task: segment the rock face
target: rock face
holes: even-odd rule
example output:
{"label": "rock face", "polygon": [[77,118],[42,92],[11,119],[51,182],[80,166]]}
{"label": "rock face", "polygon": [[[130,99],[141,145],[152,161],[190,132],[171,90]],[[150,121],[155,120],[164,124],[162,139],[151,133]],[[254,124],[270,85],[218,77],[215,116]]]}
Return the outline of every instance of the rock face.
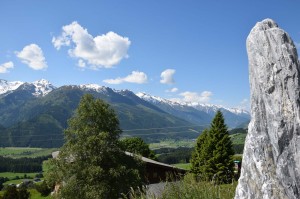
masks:
{"label": "rock face", "polygon": [[247,39],[247,48],[249,64],[251,99],[251,121],[249,125],[244,151],[241,175],[236,191],[235,199],[246,198],[253,198],[262,199],[279,198],[300,199],[300,193],[300,98],[299,94],[300,88],[300,83],[299,74],[300,66],[296,48],[288,34],[283,30],[271,19],[267,19],[257,23],[250,33]]}

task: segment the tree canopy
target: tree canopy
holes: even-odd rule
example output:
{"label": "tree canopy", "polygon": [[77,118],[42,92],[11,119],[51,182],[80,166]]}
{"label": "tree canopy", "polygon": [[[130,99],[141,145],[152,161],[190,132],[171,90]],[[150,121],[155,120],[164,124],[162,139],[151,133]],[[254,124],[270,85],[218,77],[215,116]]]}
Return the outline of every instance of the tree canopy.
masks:
{"label": "tree canopy", "polygon": [[57,159],[51,162],[52,167],[47,175],[47,179],[51,183],[61,184],[61,189],[58,196],[60,198],[80,198],[84,199],[101,198],[118,198],[121,193],[126,193],[132,187],[136,187],[142,184],[143,176],[142,172],[143,168],[143,164],[133,157],[127,156],[121,148],[118,141],[121,132],[118,119],[116,115],[109,105],[100,99],[96,99],[90,94],[83,96],[74,116],[69,121],[68,127],[65,131],[65,143],[61,150]]}
{"label": "tree canopy", "polygon": [[233,169],[234,163],[232,159],[234,152],[232,147],[232,143],[230,139],[226,124],[225,123],[223,115],[221,111],[217,111],[216,115],[211,123],[210,129],[205,130],[202,134],[198,137],[196,146],[191,159],[192,167],[192,172],[198,175],[207,180],[213,180],[219,183],[228,183],[232,181],[233,175]]}
{"label": "tree canopy", "polygon": [[141,156],[156,160],[155,153],[150,149],[148,144],[144,142],[144,140],[138,137],[129,137],[121,140],[120,141],[121,146],[124,151],[127,151],[132,153],[141,155]]}

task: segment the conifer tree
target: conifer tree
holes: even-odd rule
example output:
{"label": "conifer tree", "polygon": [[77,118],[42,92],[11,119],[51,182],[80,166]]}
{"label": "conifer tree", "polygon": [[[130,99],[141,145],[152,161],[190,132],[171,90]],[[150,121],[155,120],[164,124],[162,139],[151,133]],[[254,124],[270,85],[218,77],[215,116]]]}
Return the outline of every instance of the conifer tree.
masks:
{"label": "conifer tree", "polygon": [[202,133],[197,139],[196,147],[192,153],[191,164],[192,166],[191,171],[195,174],[203,179],[207,178],[206,173],[206,167],[207,161],[210,157],[208,137],[209,133],[208,129],[205,129]]}
{"label": "conifer tree", "polygon": [[207,162],[209,176],[214,180],[221,183],[227,183],[231,182],[233,177],[234,171],[234,163],[232,159],[234,152],[232,145],[231,139],[230,139],[227,127],[225,123],[223,115],[221,111],[217,111],[217,112],[211,124],[209,136],[210,147],[212,148],[212,154],[211,158]]}
{"label": "conifer tree", "polygon": [[221,111],[217,111],[217,112],[211,124],[210,129],[205,131],[199,136],[191,162],[192,162],[192,172],[203,177],[208,180],[212,180],[218,183],[228,183],[232,181],[233,176],[234,164],[232,158],[234,152],[232,147],[232,143],[225,123],[223,115]]}

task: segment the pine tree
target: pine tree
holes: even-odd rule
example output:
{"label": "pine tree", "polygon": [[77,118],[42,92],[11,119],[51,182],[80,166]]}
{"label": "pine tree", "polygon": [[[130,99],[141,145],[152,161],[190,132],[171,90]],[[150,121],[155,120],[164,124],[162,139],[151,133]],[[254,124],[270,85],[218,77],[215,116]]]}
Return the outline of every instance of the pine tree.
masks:
{"label": "pine tree", "polygon": [[217,111],[217,112],[211,124],[210,133],[209,132],[210,138],[210,147],[212,147],[212,154],[211,158],[207,162],[209,176],[217,182],[222,183],[227,183],[231,182],[233,177],[234,171],[234,163],[232,159],[234,152],[232,145],[231,139],[230,139],[227,127],[225,123],[223,115],[221,111]]}
{"label": "pine tree", "polygon": [[232,158],[234,152],[232,147],[232,143],[225,123],[222,112],[218,110],[211,124],[210,129],[205,131],[199,136],[192,159],[192,172],[203,177],[208,180],[212,180],[218,183],[228,183],[232,181],[234,168],[233,169],[234,164]]}
{"label": "pine tree", "polygon": [[206,179],[207,177],[206,172],[206,167],[207,161],[210,157],[209,146],[209,142],[208,138],[209,133],[208,129],[205,129],[202,133],[197,139],[196,147],[192,153],[191,164],[192,166],[191,171],[199,177],[201,177],[201,179]]}
{"label": "pine tree", "polygon": [[52,160],[52,167],[47,176],[49,183],[60,183],[62,188],[58,197],[63,198],[80,198],[85,199],[96,198],[111,199],[118,198],[121,193],[127,193],[131,187],[136,187],[141,185],[142,175],[141,176],[142,164],[132,157],[126,155],[120,148],[118,139],[121,133],[119,126],[119,122],[113,110],[103,101],[99,99],[95,99],[90,95],[85,95],[82,99],[79,105],[76,113],[74,117],[70,119],[68,127],[65,132],[65,143],[61,150],[57,160]]}

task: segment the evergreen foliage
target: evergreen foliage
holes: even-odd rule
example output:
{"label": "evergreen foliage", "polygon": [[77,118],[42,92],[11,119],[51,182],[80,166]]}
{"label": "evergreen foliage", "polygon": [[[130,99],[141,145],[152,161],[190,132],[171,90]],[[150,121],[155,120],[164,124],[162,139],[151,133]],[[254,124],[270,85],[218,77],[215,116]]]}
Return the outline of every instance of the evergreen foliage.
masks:
{"label": "evergreen foliage", "polygon": [[133,157],[128,156],[122,151],[118,140],[121,133],[119,126],[119,122],[113,110],[106,103],[99,99],[94,99],[92,95],[84,95],[78,107],[75,115],[69,121],[69,125],[65,132],[65,143],[60,152],[58,159],[51,161],[51,165],[49,172],[46,176],[49,184],[61,183],[61,189],[57,198],[79,198],[84,199],[101,198],[105,199],[108,198],[113,199],[119,197],[121,193],[127,193],[131,187],[136,187],[142,184],[143,176],[143,164]]}
{"label": "evergreen foliage", "polygon": [[157,158],[159,162],[162,162],[168,164],[187,163],[189,163],[191,158],[191,153],[192,155],[193,148],[185,147],[180,147],[176,148],[162,148],[154,151],[158,154],[159,154],[158,158]]}
{"label": "evergreen foliage", "polygon": [[192,160],[192,172],[199,176],[203,179],[208,180],[212,180],[218,183],[229,183],[232,181],[234,172],[234,163],[232,159],[234,152],[232,147],[232,143],[221,111],[218,111],[215,116],[211,124],[210,128],[202,133],[197,140],[197,144],[193,153]]}
{"label": "evergreen foliage", "polygon": [[209,145],[209,132],[206,128],[202,133],[197,139],[197,142],[193,153],[192,154],[191,162],[192,166],[192,167],[191,171],[196,174],[198,175],[200,174],[202,178],[207,178],[207,162],[211,157],[212,151],[211,153],[211,148]]}
{"label": "evergreen foliage", "polygon": [[13,158],[0,156],[0,163],[1,161],[0,168],[0,172],[16,172],[27,173],[38,172],[42,171],[42,163],[43,161],[48,159],[50,157],[44,156],[33,158],[16,158],[18,159]]}
{"label": "evergreen foliage", "polygon": [[121,140],[120,141],[121,146],[124,151],[127,151],[132,153],[141,155],[141,156],[149,158],[154,160],[158,159],[155,156],[155,155],[154,151],[150,150],[149,146],[148,144],[144,142],[144,140],[138,137],[128,137],[130,138],[125,138]]}

